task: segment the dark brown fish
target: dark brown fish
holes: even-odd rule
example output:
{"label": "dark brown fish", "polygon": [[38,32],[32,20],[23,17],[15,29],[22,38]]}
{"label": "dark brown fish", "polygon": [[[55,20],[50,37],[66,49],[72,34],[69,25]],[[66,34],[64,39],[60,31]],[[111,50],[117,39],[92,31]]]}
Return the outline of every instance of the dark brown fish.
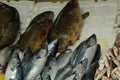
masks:
{"label": "dark brown fish", "polygon": [[[61,11],[58,15],[54,23],[54,28],[52,30],[50,36],[49,34],[48,42],[50,42],[57,38],[59,39],[59,46],[58,50],[61,51],[62,51],[69,46],[74,44],[77,39],[79,39],[80,34],[83,24],[82,15],[81,14],[79,5],[78,0],[70,0],[68,3]],[[84,19],[85,18],[89,15],[88,11],[87,13],[83,15]]]}
{"label": "dark brown fish", "polygon": [[21,35],[20,39],[15,46],[20,48],[22,51],[27,48],[29,47],[32,51],[34,54],[41,46],[41,45],[45,43],[49,32],[53,25],[53,21],[54,13],[51,11],[47,11],[38,15],[33,19],[28,27],[25,32]]}
{"label": "dark brown fish", "polygon": [[0,3],[0,50],[8,46],[12,45],[16,38],[20,27],[19,13],[18,12],[15,8],[7,5],[8,4]]}

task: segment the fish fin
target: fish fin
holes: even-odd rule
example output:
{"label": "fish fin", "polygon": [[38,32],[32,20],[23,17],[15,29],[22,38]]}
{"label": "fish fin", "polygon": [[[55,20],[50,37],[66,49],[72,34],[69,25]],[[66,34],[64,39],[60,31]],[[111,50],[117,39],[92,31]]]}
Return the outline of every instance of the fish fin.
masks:
{"label": "fish fin", "polygon": [[99,60],[101,55],[101,47],[98,43],[97,48],[95,55],[91,64]]}
{"label": "fish fin", "polygon": [[86,19],[89,15],[90,13],[89,12],[85,12],[82,16],[83,19]]}

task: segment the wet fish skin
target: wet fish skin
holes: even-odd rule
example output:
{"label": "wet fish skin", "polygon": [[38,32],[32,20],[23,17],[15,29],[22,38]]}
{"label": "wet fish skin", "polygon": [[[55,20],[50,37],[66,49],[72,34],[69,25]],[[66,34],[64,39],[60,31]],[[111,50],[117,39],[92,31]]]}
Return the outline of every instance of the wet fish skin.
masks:
{"label": "wet fish skin", "polygon": [[63,51],[56,59],[57,60],[58,70],[65,67],[67,65],[68,65],[72,54],[72,50],[71,49],[67,49]]}
{"label": "wet fish skin", "polygon": [[48,49],[48,61],[49,61],[54,57],[55,57],[58,49],[58,45],[59,41],[60,40],[57,39],[53,40],[50,44],[49,42]]}
{"label": "wet fish skin", "polygon": [[[76,74],[74,78],[77,80],[81,80],[85,72],[89,68],[89,66],[91,66],[92,63],[94,64],[94,62],[97,62],[100,59],[100,52],[99,51],[100,51],[100,45],[99,44],[91,47],[90,47],[86,50],[86,52],[82,60],[86,58],[88,59],[88,61],[86,66],[86,69],[85,66],[82,68],[82,67],[79,67],[78,70],[76,70]],[[83,71],[81,71],[82,69]],[[83,68],[84,68],[84,69]],[[84,79],[83,79],[84,80]]]}
{"label": "wet fish skin", "polygon": [[71,62],[70,60],[71,64],[71,65],[76,66],[84,56],[87,49],[92,46],[96,45],[97,43],[96,35],[95,34],[91,35],[86,41],[84,41],[78,45],[79,46],[75,49],[71,58]]}
{"label": "wet fish skin", "polygon": [[[46,64],[41,74],[37,77],[42,78],[43,80],[53,80],[51,78],[52,78],[57,74],[55,74],[57,72],[57,64],[56,64],[57,62],[56,62],[55,56],[56,56],[56,53],[58,48],[58,42],[60,41],[58,39],[53,40],[52,42],[48,44],[48,55],[47,56],[48,56]],[[54,74],[50,72],[54,72]],[[52,77],[51,77],[52,76]]]}
{"label": "wet fish skin", "polygon": [[45,66],[41,74],[42,80],[54,80],[55,77],[57,73],[58,69],[57,63],[55,58],[52,58],[50,62]]}
{"label": "wet fish skin", "polygon": [[44,12],[36,16],[31,22],[25,32],[21,35],[19,40],[15,46],[15,47],[19,47],[22,51],[28,47],[32,50],[33,54],[46,42],[47,37],[49,33],[49,32],[53,26],[53,22],[54,14],[52,11],[48,11]]}
{"label": "wet fish skin", "polygon": [[16,39],[18,33],[20,28],[20,23],[19,14],[17,10],[18,9],[16,9],[13,7],[9,6],[6,4],[0,2],[0,12],[1,10],[0,15],[1,13],[0,18],[0,50],[2,50],[4,48],[12,45]]}
{"label": "wet fish skin", "polygon": [[74,76],[73,80],[81,80],[83,76],[85,71],[87,68],[88,63],[88,59],[86,58],[82,60],[81,61],[77,66],[76,64],[76,67],[72,70],[75,72],[75,76]]}
{"label": "wet fish skin", "polygon": [[13,53],[13,54],[8,65],[5,75],[5,80],[23,80],[23,76],[22,67],[20,59],[18,55],[19,51],[17,50],[16,49]]}
{"label": "wet fish skin", "polygon": [[95,62],[89,66],[91,67],[88,68],[88,71],[87,69],[82,79],[80,80],[94,80],[94,77],[96,70],[99,66],[99,64],[97,60],[96,62]]}
{"label": "wet fish skin", "polygon": [[24,57],[23,55],[22,64],[23,68],[27,63],[28,61],[29,63],[29,61],[33,55],[33,54],[30,48],[26,48],[23,53]]}
{"label": "wet fish skin", "polygon": [[25,66],[23,69],[24,73],[24,80],[35,80],[37,77],[41,72],[46,62],[47,58],[48,49],[48,45],[45,45],[41,47],[38,51],[30,60]]}
{"label": "wet fish skin", "polygon": [[97,48],[94,59],[93,60],[91,63],[91,64],[97,61],[99,61],[99,60],[101,56],[101,47],[99,43],[97,46]]}
{"label": "wet fish skin", "polygon": [[48,38],[48,42],[50,42],[55,39],[57,39],[55,38],[59,39],[59,45],[58,50],[61,52],[69,46],[74,44],[77,39],[78,41],[78,39],[80,35],[80,34],[83,24],[82,16],[80,10],[78,0],[70,0],[66,5],[60,12],[57,17],[54,23],[54,25],[53,29],[52,29],[50,34]]}
{"label": "wet fish skin", "polygon": [[67,65],[67,66],[63,68],[58,71],[54,80],[64,80],[69,76],[73,74],[73,70],[72,72],[73,67],[71,65]]}

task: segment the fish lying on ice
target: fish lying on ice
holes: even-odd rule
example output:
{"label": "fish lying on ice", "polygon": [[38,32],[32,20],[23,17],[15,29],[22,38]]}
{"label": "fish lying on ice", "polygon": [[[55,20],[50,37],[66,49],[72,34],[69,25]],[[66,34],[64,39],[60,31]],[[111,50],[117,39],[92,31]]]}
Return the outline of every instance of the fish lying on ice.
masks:
{"label": "fish lying on ice", "polygon": [[15,50],[13,53],[13,54],[8,65],[7,69],[5,73],[5,80],[23,80],[23,75],[21,62],[19,56],[18,57],[19,50]]}
{"label": "fish lying on ice", "polygon": [[[59,44],[58,51],[62,52],[64,50],[69,46],[74,44],[76,40],[77,41],[79,38],[80,34],[83,24],[82,16],[81,14],[79,6],[78,0],[70,0],[65,7],[61,10],[56,19],[54,23],[54,26],[50,33],[50,35],[48,37],[48,42],[50,42],[57,38],[58,40],[59,38]],[[89,15],[88,11],[87,13],[83,15],[85,17],[87,17]]]}
{"label": "fish lying on ice", "polygon": [[51,30],[52,26],[53,26],[53,22],[52,21],[54,17],[54,13],[51,11],[47,11],[45,12],[44,12],[36,16],[31,22],[25,32],[21,35],[19,40],[15,46],[15,47],[19,47],[23,52],[26,48],[30,48],[34,54],[44,43],[45,43],[50,30]]}

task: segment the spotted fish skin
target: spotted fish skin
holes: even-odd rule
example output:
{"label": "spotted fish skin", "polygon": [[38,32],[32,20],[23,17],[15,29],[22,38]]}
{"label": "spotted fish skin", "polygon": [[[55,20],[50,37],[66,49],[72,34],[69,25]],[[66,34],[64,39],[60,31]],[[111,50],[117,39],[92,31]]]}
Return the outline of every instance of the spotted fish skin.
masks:
{"label": "spotted fish skin", "polygon": [[80,34],[83,24],[82,16],[81,14],[79,5],[78,0],[70,0],[67,4],[61,11],[58,15],[54,23],[54,25],[53,29],[52,29],[50,34],[48,38],[48,42],[50,42],[55,39],[57,39],[55,38],[59,39],[59,45],[58,50],[61,51],[61,52],[69,46],[75,43],[75,41],[79,39]]}
{"label": "spotted fish skin", "polygon": [[19,14],[17,10],[16,8],[15,10],[15,8],[8,5],[0,2],[0,50],[8,46],[12,45],[16,38],[20,27],[20,23]]}
{"label": "spotted fish skin", "polygon": [[21,35],[20,39],[15,46],[18,47],[23,51],[25,51],[23,50],[29,47],[32,51],[34,54],[43,44],[43,42],[44,44],[46,40],[49,32],[53,25],[52,19],[53,21],[54,13],[51,11],[47,11],[45,12],[44,12],[36,16],[31,22],[25,32]]}

